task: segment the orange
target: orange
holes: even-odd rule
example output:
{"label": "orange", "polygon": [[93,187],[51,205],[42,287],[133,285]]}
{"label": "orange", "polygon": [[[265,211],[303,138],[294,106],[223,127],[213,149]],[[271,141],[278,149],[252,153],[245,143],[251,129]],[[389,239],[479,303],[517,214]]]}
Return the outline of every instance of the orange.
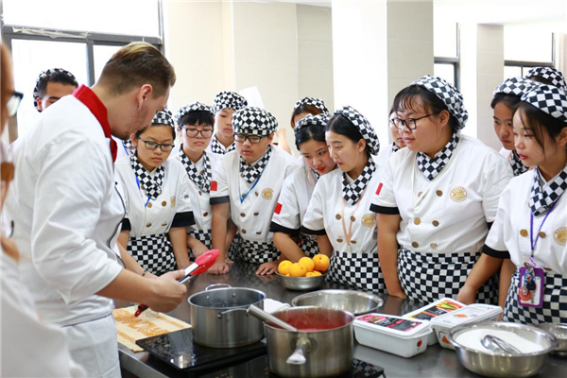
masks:
{"label": "orange", "polygon": [[323,273],[316,271],[312,271],[314,272],[310,272],[306,273],[306,277],[312,277],[321,276],[322,274]]}
{"label": "orange", "polygon": [[315,265],[314,269],[318,271],[323,272],[327,271],[328,268],[330,263],[329,257],[323,254],[318,254],[312,258]]}
{"label": "orange", "polygon": [[280,263],[278,266],[278,273],[284,275],[288,274],[289,273],[289,269],[292,264],[292,262],[288,260],[285,260],[281,262]]}
{"label": "orange", "polygon": [[306,269],[307,272],[311,272],[314,270],[315,264],[312,259],[311,259],[307,257],[302,257],[298,262],[299,264],[303,265]]}
{"label": "orange", "polygon": [[293,263],[289,269],[289,272],[290,276],[295,277],[305,277],[306,273],[307,273],[306,268],[302,265],[298,263]]}

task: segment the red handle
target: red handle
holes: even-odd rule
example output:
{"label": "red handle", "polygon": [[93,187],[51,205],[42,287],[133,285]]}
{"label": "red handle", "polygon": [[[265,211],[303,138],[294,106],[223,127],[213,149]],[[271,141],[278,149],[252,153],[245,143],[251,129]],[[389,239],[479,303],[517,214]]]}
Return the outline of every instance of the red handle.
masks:
{"label": "red handle", "polygon": [[215,249],[216,250],[211,250],[198,257],[194,263],[200,265],[189,275],[192,276],[197,275],[202,273],[208,270],[217,260],[219,256],[219,251]]}

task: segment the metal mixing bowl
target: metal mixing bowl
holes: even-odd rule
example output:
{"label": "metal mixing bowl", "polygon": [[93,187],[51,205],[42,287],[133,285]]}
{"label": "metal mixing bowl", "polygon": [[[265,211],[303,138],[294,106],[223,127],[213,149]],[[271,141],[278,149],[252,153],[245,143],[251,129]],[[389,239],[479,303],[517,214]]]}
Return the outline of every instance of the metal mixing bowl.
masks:
{"label": "metal mixing bowl", "polygon": [[379,297],[375,295],[351,290],[322,290],[305,294],[295,297],[292,301],[292,306],[317,306],[340,310],[347,311],[355,315],[358,315],[374,311],[383,305],[383,300]]}
{"label": "metal mixing bowl", "polygon": [[545,323],[543,324],[539,324],[537,327],[546,331],[552,335],[556,337],[558,344],[557,348],[550,353],[556,355],[563,357],[567,357],[567,323]]}
{"label": "metal mixing bowl", "polygon": [[325,282],[326,274],[322,274],[321,276],[309,277],[297,277],[285,276],[280,274],[276,271],[276,275],[279,276],[284,285],[285,288],[292,290],[297,290],[301,291],[308,290],[313,290],[318,288]]}
{"label": "metal mixing bowl", "polygon": [[[557,345],[555,337],[544,331],[536,327],[513,323],[495,322],[488,321],[462,325],[454,328],[448,333],[448,339],[453,345],[460,361],[465,368],[473,372],[484,376],[493,377],[528,377],[539,373],[546,363],[548,353],[555,349]],[[461,333],[469,332],[475,329],[504,330],[515,334],[542,346],[543,350],[533,353],[522,353],[517,355],[507,354],[494,354],[466,347],[455,341]]]}

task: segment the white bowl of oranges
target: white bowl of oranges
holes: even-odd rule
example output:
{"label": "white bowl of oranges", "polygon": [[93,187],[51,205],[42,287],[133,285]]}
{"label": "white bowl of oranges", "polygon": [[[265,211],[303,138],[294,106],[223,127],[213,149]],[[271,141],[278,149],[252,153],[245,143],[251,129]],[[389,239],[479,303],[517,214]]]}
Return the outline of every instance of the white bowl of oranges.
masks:
{"label": "white bowl of oranges", "polygon": [[288,260],[284,260],[278,265],[278,269],[276,273],[281,279],[285,287],[292,290],[310,290],[315,289],[321,286],[325,280],[330,261],[328,256],[322,254],[319,254],[313,257],[313,259],[306,257],[301,258],[296,264]]}

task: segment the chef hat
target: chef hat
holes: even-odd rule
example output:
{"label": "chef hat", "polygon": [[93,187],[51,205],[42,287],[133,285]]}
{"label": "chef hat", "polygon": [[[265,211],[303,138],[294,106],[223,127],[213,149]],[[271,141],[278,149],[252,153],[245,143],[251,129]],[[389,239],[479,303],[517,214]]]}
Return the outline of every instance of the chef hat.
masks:
{"label": "chef hat", "polygon": [[233,116],[233,125],[234,133],[239,133],[260,136],[264,137],[268,136],[276,131],[278,123],[275,117],[266,110],[254,107],[246,107],[235,112]]}
{"label": "chef hat", "polygon": [[443,79],[427,75],[411,83],[410,86],[417,85],[422,87],[431,92],[444,102],[452,116],[455,117],[458,123],[458,129],[463,129],[468,118],[468,113],[464,105],[464,100],[462,94],[452,85]]}
{"label": "chef hat", "polygon": [[33,94],[34,108],[39,112],[41,112],[37,102],[37,98],[41,96],[39,92],[39,87],[42,81],[50,77],[54,74],[59,73],[57,74],[62,74],[68,77],[70,81],[77,83],[77,81],[74,75],[68,71],[64,69],[60,68],[51,68],[41,72],[36,82],[35,86],[33,90]]}
{"label": "chef hat", "polygon": [[329,114],[329,112],[323,100],[315,97],[304,97],[296,103],[294,107],[294,111],[298,109],[300,106],[305,105],[310,105],[315,107],[320,110],[325,114]]}
{"label": "chef hat", "polygon": [[526,102],[557,119],[563,122],[567,122],[567,93],[554,86],[541,84],[536,86],[530,91],[521,96],[521,100]]}
{"label": "chef hat", "polygon": [[500,93],[508,95],[513,95],[519,97],[533,89],[538,84],[526,78],[518,77],[513,77],[507,79],[501,84],[496,88],[493,94],[495,96]]}
{"label": "chef hat", "polygon": [[564,77],[562,73],[556,69],[552,67],[534,67],[528,71],[528,72],[524,77],[528,79],[535,77],[540,77],[548,81],[553,85],[566,92],[567,92],[567,85]]}
{"label": "chef hat", "polygon": [[239,110],[246,107],[248,104],[246,98],[235,92],[227,91],[221,91],[214,99],[214,109],[216,113],[224,109],[230,109]]}
{"label": "chef hat", "polygon": [[334,112],[333,116],[341,115],[348,119],[356,128],[358,128],[363,138],[366,142],[372,155],[378,155],[380,147],[379,139],[370,123],[364,116],[351,106],[346,106],[340,109],[339,109]]}
{"label": "chef hat", "polygon": [[163,110],[157,112],[152,120],[152,125],[168,125],[174,128],[175,128],[175,124],[174,122],[172,113],[168,110]]}
{"label": "chef hat", "polygon": [[[209,112],[213,114],[215,113],[213,107],[210,106],[199,102],[194,102],[192,103],[187,105],[179,109],[179,110],[175,116],[175,121],[179,124],[180,120],[188,113],[198,111]],[[183,125],[179,125],[180,127]]]}
{"label": "chef hat", "polygon": [[309,114],[298,122],[295,127],[294,130],[295,137],[298,138],[299,133],[301,129],[306,127],[313,126],[319,126],[325,128],[330,118],[328,113],[322,113],[317,115],[313,115]]}

